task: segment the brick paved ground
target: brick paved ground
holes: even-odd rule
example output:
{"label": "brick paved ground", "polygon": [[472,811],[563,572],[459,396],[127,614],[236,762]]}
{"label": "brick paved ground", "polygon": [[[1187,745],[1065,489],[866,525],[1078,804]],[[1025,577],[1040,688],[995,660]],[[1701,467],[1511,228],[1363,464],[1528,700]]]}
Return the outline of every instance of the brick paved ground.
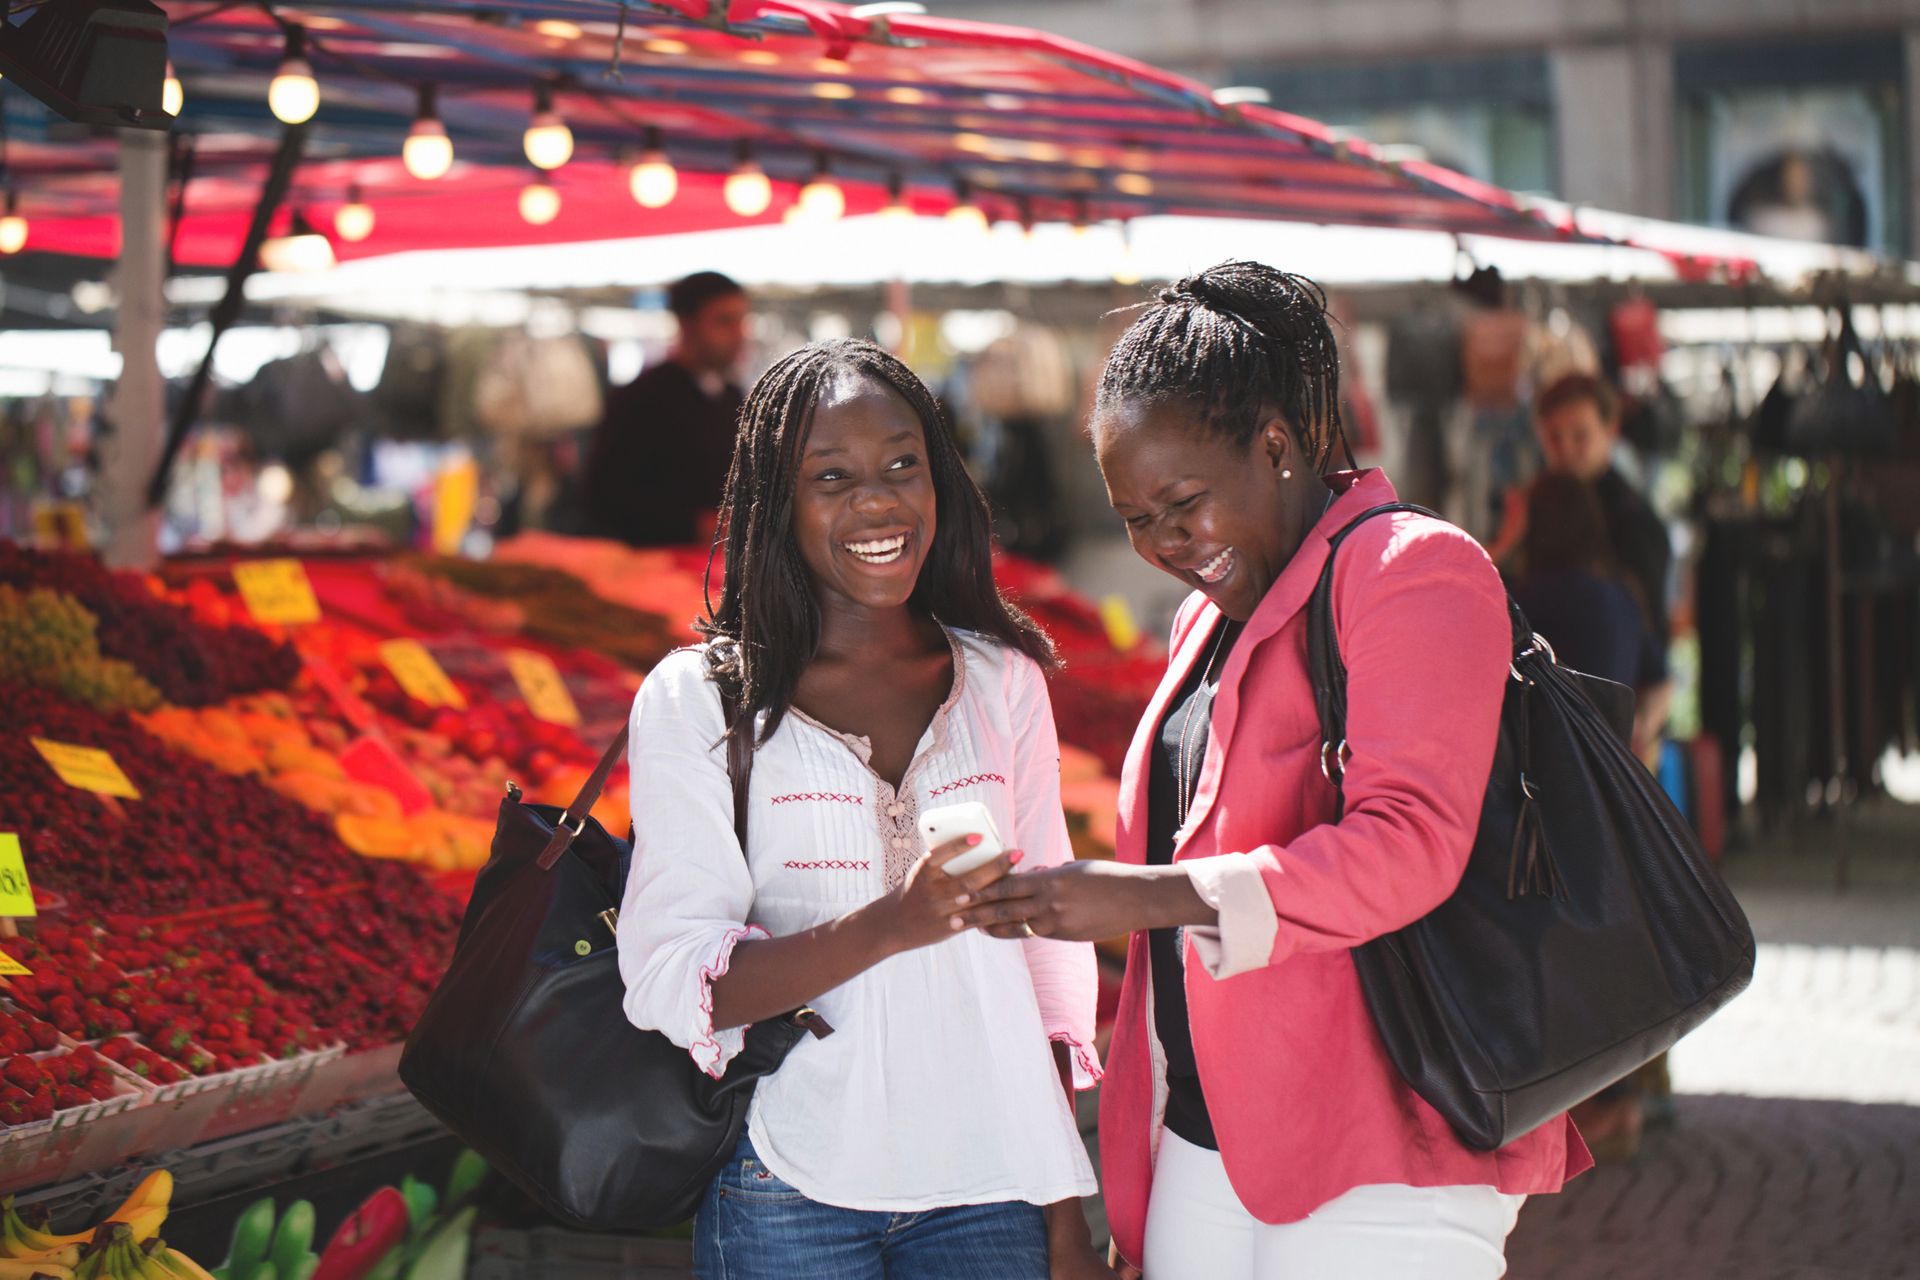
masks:
{"label": "brick paved ground", "polygon": [[[1774,850],[1734,857],[1728,871],[1762,944],[1750,990],[1674,1051],[1672,1067],[1678,1093],[1676,1126],[1648,1135],[1635,1160],[1579,1178],[1563,1195],[1531,1200],[1509,1245],[1510,1275],[1519,1280],[1743,1280],[1920,1277],[1920,809],[1875,806]],[[1847,889],[1836,890],[1837,850],[1848,850]]]}
{"label": "brick paved ground", "polygon": [[1510,1277],[1517,1280],[1791,1280],[1920,1277],[1920,1107],[1716,1095],[1679,1097],[1676,1127],[1649,1134],[1631,1164],[1598,1168],[1557,1196],[1531,1199],[1508,1246]]}

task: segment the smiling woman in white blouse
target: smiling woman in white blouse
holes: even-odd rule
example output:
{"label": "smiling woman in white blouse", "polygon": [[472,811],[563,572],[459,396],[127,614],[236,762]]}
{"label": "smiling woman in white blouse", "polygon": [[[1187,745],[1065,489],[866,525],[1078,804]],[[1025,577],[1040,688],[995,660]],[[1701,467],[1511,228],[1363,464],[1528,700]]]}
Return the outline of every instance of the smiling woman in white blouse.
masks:
{"label": "smiling woman in white blouse", "polygon": [[[1046,867],[1072,858],[1059,799],[1058,746],[1042,668],[1053,660],[1045,635],[1000,596],[992,580],[987,512],[932,395],[903,364],[867,342],[812,345],[775,364],[747,397],[725,502],[727,572],[721,604],[703,626],[709,643],[671,655],[647,679],[632,711],[630,752],[636,849],[618,927],[628,1017],[666,1034],[715,1077],[742,1047],[745,1025],[808,1003],[836,1029],[831,1038],[805,1039],[757,1089],[739,1147],[710,1188],[696,1223],[697,1273],[706,1280],[944,1280],[1111,1276],[1092,1250],[1077,1201],[1096,1187],[1071,1111],[1071,1090],[1094,1084],[1095,963],[1089,946],[1031,937],[1006,942],[960,926],[955,914],[1015,864]],[[960,878],[941,869],[968,841],[925,850],[916,822],[922,809],[970,799],[985,804],[1009,850]],[[721,685],[727,687],[754,742],[745,851],[734,832]]]}

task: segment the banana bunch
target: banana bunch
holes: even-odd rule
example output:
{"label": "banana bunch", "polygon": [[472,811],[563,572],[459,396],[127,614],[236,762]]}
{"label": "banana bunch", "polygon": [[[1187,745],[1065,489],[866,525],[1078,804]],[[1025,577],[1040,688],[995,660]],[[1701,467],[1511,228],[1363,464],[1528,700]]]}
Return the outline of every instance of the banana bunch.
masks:
{"label": "banana bunch", "polygon": [[98,1229],[91,1243],[84,1249],[78,1265],[64,1276],[55,1276],[54,1280],[152,1280],[209,1280],[208,1273],[190,1259],[171,1249],[157,1235],[143,1242],[136,1241],[132,1229],[123,1223],[111,1222]]}
{"label": "banana bunch", "polygon": [[129,1243],[136,1247],[155,1238],[167,1214],[173,1189],[173,1176],[163,1168],[148,1175],[98,1229],[62,1236],[25,1222],[10,1195],[0,1202],[0,1280],[27,1280],[36,1275],[65,1280],[78,1275],[88,1262],[107,1251],[103,1238],[124,1232]]}

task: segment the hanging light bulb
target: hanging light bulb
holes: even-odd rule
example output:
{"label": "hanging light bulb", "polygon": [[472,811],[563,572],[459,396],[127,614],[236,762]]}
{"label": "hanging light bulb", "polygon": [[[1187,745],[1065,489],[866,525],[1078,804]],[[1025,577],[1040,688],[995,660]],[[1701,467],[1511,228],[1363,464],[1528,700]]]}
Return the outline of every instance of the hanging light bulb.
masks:
{"label": "hanging light bulb", "polygon": [[287,30],[284,57],[268,88],[268,104],[275,117],[287,125],[300,124],[312,118],[316,112],[320,101],[319,87],[305,56],[305,29],[299,26],[289,26]]}
{"label": "hanging light bulb", "polygon": [[562,201],[558,192],[543,174],[539,174],[523,188],[519,195],[518,206],[521,217],[530,225],[543,226],[552,222],[560,211]]}
{"label": "hanging light bulb", "polygon": [[970,232],[984,233],[990,228],[985,213],[972,201],[969,185],[963,181],[955,182],[955,194],[956,202],[948,211],[944,218],[950,226]]}
{"label": "hanging light bulb", "polygon": [[752,157],[751,144],[743,139],[738,143],[736,166],[726,179],[723,190],[724,199],[730,211],[742,218],[757,217],[765,212],[771,203],[772,194],[770,180]]}
{"label": "hanging light bulb", "polygon": [[881,218],[891,221],[909,221],[914,215],[904,196],[904,182],[899,174],[894,174],[889,177],[888,188],[888,203],[878,212]]}
{"label": "hanging light bulb", "polygon": [[362,192],[357,183],[348,188],[348,202],[337,210],[334,223],[336,232],[343,240],[356,243],[365,240],[373,231],[375,224],[374,210],[364,201]]}
{"label": "hanging light bulb", "polygon": [[819,221],[833,221],[843,216],[847,207],[843,189],[830,177],[828,157],[823,153],[816,153],[814,175],[800,191],[797,206],[807,218]]}
{"label": "hanging light bulb", "polygon": [[573,153],[574,139],[570,129],[554,108],[552,87],[543,83],[536,86],[534,110],[523,139],[525,153],[529,161],[539,169],[555,170],[567,163]]}
{"label": "hanging light bulb", "polygon": [[451,168],[454,157],[453,147],[444,125],[437,113],[437,91],[433,85],[421,85],[418,91],[418,107],[416,117],[403,144],[402,159],[407,172],[416,179],[433,180],[444,176]]}
{"label": "hanging light bulb", "polygon": [[184,105],[184,94],[182,84],[176,74],[172,63],[168,61],[166,65],[165,76],[163,83],[163,111],[170,116],[179,117]]}
{"label": "hanging light bulb", "polygon": [[10,189],[6,191],[4,207],[6,212],[0,218],[0,255],[12,256],[24,248],[28,238],[29,226],[27,219],[18,212],[17,195]]}
{"label": "hanging light bulb", "polygon": [[266,240],[260,248],[260,264],[270,272],[313,274],[330,270],[336,262],[331,242],[315,228],[302,210],[292,212],[288,234]]}
{"label": "hanging light bulb", "polygon": [[660,209],[671,203],[677,193],[678,182],[676,170],[664,152],[659,130],[651,127],[645,133],[645,148],[640,158],[633,166],[629,174],[630,191],[636,202],[647,209]]}

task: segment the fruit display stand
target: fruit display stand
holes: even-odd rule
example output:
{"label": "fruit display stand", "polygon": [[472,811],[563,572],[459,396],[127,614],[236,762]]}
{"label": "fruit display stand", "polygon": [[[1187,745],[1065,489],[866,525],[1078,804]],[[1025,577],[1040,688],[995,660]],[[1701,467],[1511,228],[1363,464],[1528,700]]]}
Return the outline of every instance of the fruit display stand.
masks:
{"label": "fruit display stand", "polygon": [[[505,542],[489,562],[367,551],[205,555],[171,561],[154,577],[110,573],[90,559],[0,545],[0,687],[14,732],[0,739],[0,836],[16,836],[41,910],[0,952],[27,973],[0,981],[0,1187],[70,1230],[119,1204],[142,1173],[172,1169],[184,1207],[291,1177],[316,1177],[344,1150],[364,1159],[445,1138],[397,1081],[399,1045],[443,967],[508,780],[540,801],[565,802],[621,723],[648,668],[695,637],[705,552],[638,552],[613,544],[531,535]],[[1109,621],[1045,570],[1009,557],[998,564],[1003,583],[1055,638],[1066,662],[1053,681],[1062,741],[1063,796],[1077,855],[1111,857],[1119,759],[1164,661],[1149,644],[1116,648]],[[308,594],[282,622],[272,595],[246,589],[262,565]],[[612,830],[627,828],[624,766],[594,812]],[[63,1082],[33,1074],[41,1061],[66,1064]]]}

